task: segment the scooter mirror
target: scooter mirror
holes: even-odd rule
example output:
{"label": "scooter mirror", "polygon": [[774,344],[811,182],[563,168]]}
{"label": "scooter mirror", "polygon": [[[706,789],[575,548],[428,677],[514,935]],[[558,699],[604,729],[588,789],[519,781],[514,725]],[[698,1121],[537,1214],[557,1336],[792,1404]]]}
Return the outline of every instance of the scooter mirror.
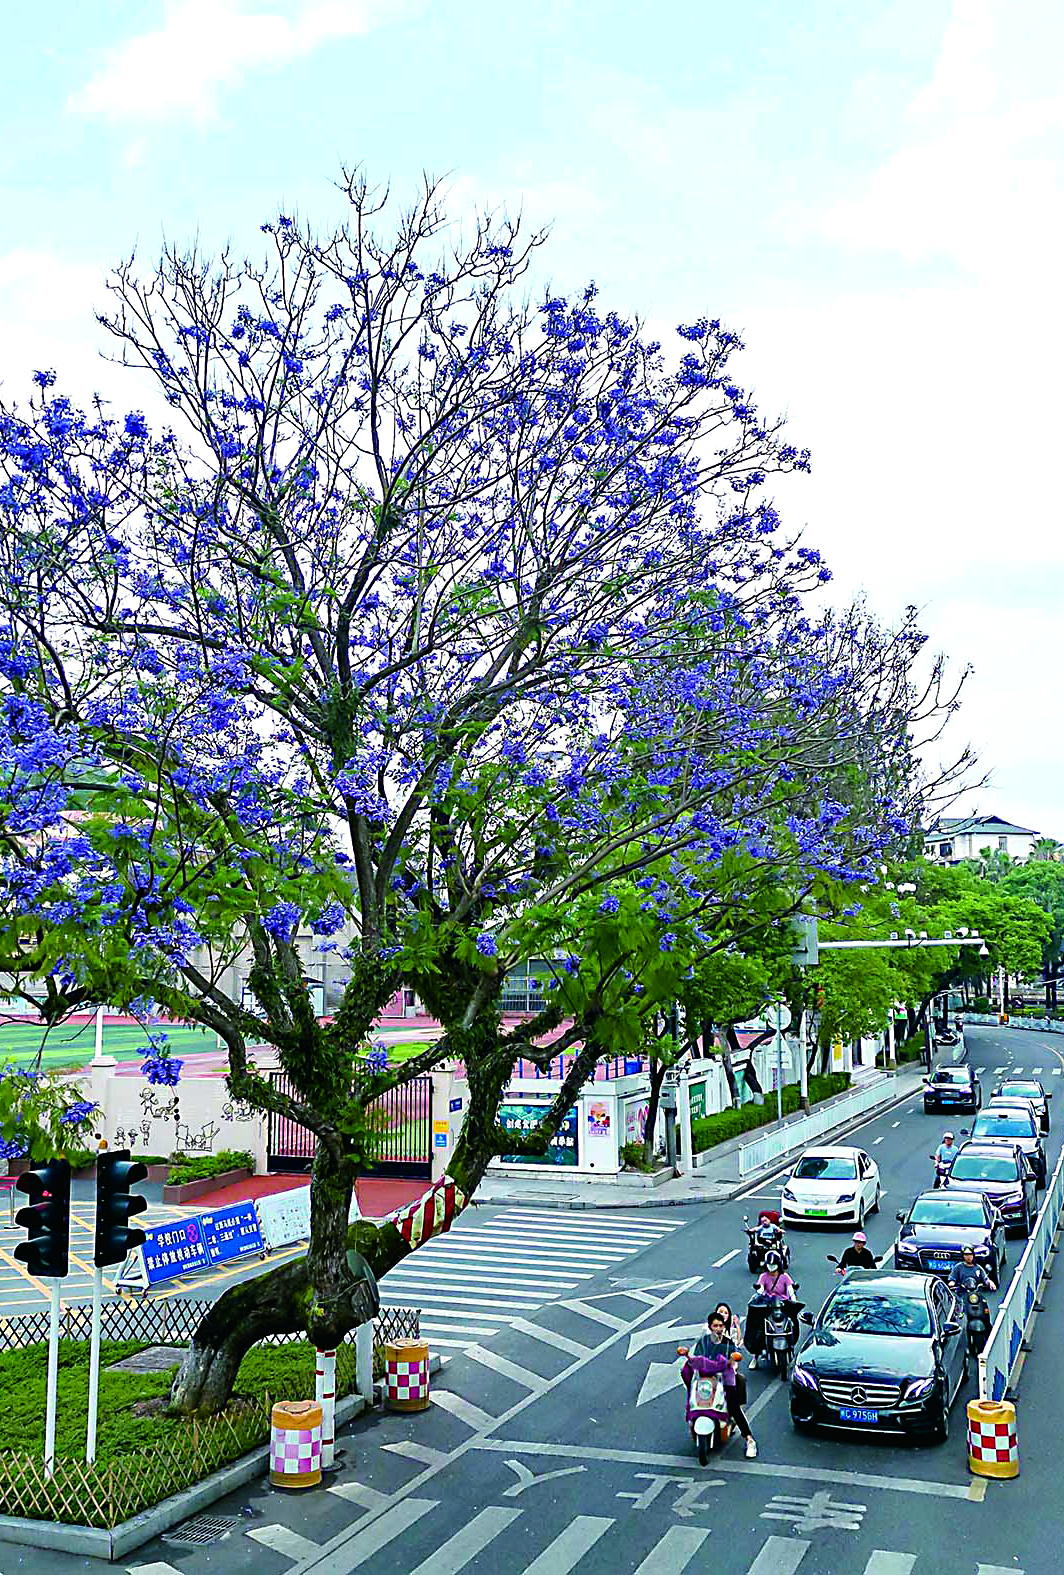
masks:
{"label": "scooter mirror", "polygon": [[837,1256],[831,1255],[827,1255],[827,1261],[834,1264],[839,1265],[839,1260]]}
{"label": "scooter mirror", "polygon": [[904,1223],[906,1218],[905,1211],[898,1211],[896,1214],[896,1219],[900,1222]]}
{"label": "scooter mirror", "polygon": [[676,1353],[679,1356],[687,1356],[689,1353],[689,1347],[685,1346],[677,1346]]}

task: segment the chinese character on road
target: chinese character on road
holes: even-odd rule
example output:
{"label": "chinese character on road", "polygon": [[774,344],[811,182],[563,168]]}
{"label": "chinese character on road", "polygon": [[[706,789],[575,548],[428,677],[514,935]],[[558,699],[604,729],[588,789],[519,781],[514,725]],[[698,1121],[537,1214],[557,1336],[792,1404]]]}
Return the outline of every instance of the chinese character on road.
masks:
{"label": "chinese character on road", "polygon": [[759,1518],[788,1522],[794,1532],[809,1532],[822,1529],[859,1530],[867,1505],[834,1501],[827,1491],[818,1491],[808,1496],[775,1495],[770,1501],[770,1506]]}

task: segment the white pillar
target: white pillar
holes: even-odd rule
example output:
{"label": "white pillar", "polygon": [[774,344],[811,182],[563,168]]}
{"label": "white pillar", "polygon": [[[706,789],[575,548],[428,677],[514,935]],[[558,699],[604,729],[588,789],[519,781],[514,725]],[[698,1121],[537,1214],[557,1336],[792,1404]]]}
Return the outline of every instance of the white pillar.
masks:
{"label": "white pillar", "polygon": [[887,1036],[887,1069],[896,1069],[897,1063],[896,1056],[895,1033],[894,1015],[892,1009],[888,1017]]}
{"label": "white pillar", "polygon": [[806,1014],[804,1008],[800,1014],[799,1023],[800,1094],[803,1108],[808,1108],[808,1078],[806,1024]]}
{"label": "white pillar", "polygon": [[374,1397],[373,1368],[374,1323],[371,1321],[358,1326],[355,1333],[356,1355],[356,1390],[368,1406],[372,1406]]}
{"label": "white pillar", "polygon": [[677,1088],[677,1120],[680,1137],[680,1153],[678,1160],[677,1169],[689,1173],[693,1172],[692,1134],[688,1077],[687,1068],[681,1067]]}

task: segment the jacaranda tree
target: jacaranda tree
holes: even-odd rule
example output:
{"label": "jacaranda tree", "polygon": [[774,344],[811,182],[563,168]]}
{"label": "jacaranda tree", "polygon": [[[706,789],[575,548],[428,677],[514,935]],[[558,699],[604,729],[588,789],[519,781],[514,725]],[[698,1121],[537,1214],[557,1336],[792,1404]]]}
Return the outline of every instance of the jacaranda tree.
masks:
{"label": "jacaranda tree", "polygon": [[[647,340],[638,322],[600,307],[593,285],[574,296],[531,287],[543,240],[503,217],[478,219],[465,239],[448,223],[432,184],[401,214],[350,176],[351,222],[324,238],[286,215],[264,225],[266,259],[257,264],[169,249],[145,276],[132,261],[117,270],[106,331],[172,425],[71,405],[43,370],[30,401],[0,413],[2,970],[19,977],[51,1021],[97,1000],[206,1025],[227,1045],[233,1095],[298,1122],[316,1137],[309,1253],[222,1296],[197,1333],[173,1391],[178,1408],[210,1410],[225,1402],[244,1351],[267,1332],[300,1329],[330,1347],[352,1326],[350,1247],[381,1274],[468,1201],[493,1155],[544,1149],[599,1055],[643,1039],[642,1017],[668,999],[700,958],[731,946],[766,879],[798,900],[819,879],[868,878],[881,848],[909,830],[912,807],[893,786],[870,803],[843,800],[832,787],[892,725],[880,713],[882,651],[856,639],[844,653],[810,597],[829,576],[815,550],[785,539],[766,487],[775,472],[805,469],[808,458],[760,415],[730,369],[739,340],[709,317],[681,326],[675,353]],[[395,1221],[346,1223],[354,1175],[373,1142],[372,1101],[452,1055],[465,1060],[471,1099],[446,1180],[404,1232]],[[496,1110],[517,1055],[545,1058],[572,1048],[573,1069],[535,1133],[501,1131]],[[400,1066],[372,1047],[373,1022],[400,984],[411,984],[447,1030],[440,1042]],[[293,936],[301,921],[342,956],[351,977],[333,1019],[317,1021]],[[506,968],[535,955],[552,959],[541,1012],[516,1030],[503,1030],[498,1002]],[[251,955],[249,1004],[222,989],[229,963]],[[249,1046],[271,1047],[292,1092],[249,1063]],[[145,1065],[154,1079],[177,1075],[161,1043]]]}

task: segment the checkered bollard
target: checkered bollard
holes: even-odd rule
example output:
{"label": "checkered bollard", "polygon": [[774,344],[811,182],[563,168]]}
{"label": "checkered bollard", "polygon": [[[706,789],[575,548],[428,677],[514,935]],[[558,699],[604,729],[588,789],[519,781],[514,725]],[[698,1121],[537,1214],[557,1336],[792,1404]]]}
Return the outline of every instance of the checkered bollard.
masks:
{"label": "checkered bollard", "polygon": [[428,1409],[430,1402],[429,1348],[427,1343],[418,1339],[401,1338],[384,1345],[386,1406],[390,1411],[414,1412]]}
{"label": "checkered bollard", "polygon": [[320,1485],[322,1477],[322,1406],[315,1402],[279,1402],[272,1407],[270,1479],[272,1486],[284,1488],[304,1488]]}
{"label": "checkered bollard", "polygon": [[1015,1478],[1019,1473],[1019,1465],[1015,1407],[1011,1403],[974,1400],[967,1405],[969,1470],[973,1474],[999,1479]]}

